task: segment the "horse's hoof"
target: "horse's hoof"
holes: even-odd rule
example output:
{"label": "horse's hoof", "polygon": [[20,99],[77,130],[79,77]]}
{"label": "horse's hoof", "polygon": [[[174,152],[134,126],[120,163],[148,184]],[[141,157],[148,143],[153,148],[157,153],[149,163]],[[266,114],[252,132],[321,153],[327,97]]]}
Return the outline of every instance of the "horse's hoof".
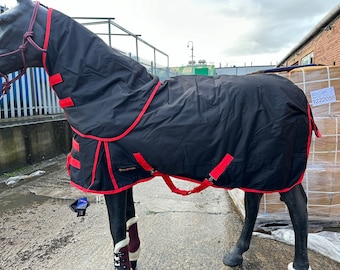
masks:
{"label": "horse's hoof", "polygon": [[130,262],[131,264],[131,268],[132,270],[136,270],[137,266],[137,261],[132,261]]}
{"label": "horse's hoof", "polygon": [[[289,262],[288,269],[289,270],[295,270],[295,268],[293,266],[293,262],[291,262],[290,264]],[[310,266],[309,266],[308,270],[312,270]]]}
{"label": "horse's hoof", "polygon": [[230,253],[224,256],[223,261],[224,264],[230,267],[238,266],[242,265],[243,261],[243,259],[242,255],[234,255]]}

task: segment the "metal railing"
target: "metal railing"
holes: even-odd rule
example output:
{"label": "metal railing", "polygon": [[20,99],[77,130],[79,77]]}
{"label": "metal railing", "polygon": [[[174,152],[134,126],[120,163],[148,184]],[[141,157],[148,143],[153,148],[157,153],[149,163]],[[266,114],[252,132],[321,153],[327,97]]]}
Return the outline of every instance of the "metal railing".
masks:
{"label": "metal railing", "polygon": [[[169,55],[142,39],[141,35],[133,33],[125,28],[114,22],[115,18],[101,17],[72,17],[83,25],[87,27],[100,37],[111,47],[116,49],[122,53],[132,58],[147,68],[148,72],[155,75],[159,76],[162,81],[172,76],[177,75],[177,73],[169,68]],[[134,40],[134,53],[125,50],[119,49],[113,45],[113,41],[114,37],[132,37]],[[147,60],[146,57],[140,56],[142,55],[141,44],[146,48],[142,50],[145,52],[149,50],[147,58],[153,60]],[[164,64],[160,64],[160,58],[165,58],[166,60],[162,62]],[[112,32],[117,29],[120,32]]]}
{"label": "metal railing", "polygon": [[[63,111],[59,106],[58,98],[49,85],[48,77],[43,68],[29,68],[26,75],[21,78],[12,85],[12,89],[0,99],[0,119],[18,118],[27,116],[61,114]],[[116,49],[131,58],[137,61],[145,67],[149,73],[153,74],[164,80],[172,76],[177,75],[176,71],[172,71],[169,67],[169,56],[165,53],[140,38],[140,36],[132,33],[114,22],[114,18],[103,18],[81,17],[73,18],[81,21],[88,20],[82,24],[89,28],[92,26],[107,26],[107,32],[103,31],[99,32],[91,30],[106,41],[112,48],[112,40],[113,36],[129,36],[135,38],[135,54],[125,52],[124,50]],[[141,51],[145,51],[150,48],[152,52],[152,57],[146,57],[153,60],[148,60],[140,55]],[[166,64],[162,66],[157,62],[161,57],[166,58]],[[112,33],[112,28],[118,29],[123,33],[117,34]],[[9,79],[15,77],[18,73],[9,74]],[[144,46],[147,46],[142,50],[140,48]],[[0,82],[0,88],[2,83],[3,78]]]}

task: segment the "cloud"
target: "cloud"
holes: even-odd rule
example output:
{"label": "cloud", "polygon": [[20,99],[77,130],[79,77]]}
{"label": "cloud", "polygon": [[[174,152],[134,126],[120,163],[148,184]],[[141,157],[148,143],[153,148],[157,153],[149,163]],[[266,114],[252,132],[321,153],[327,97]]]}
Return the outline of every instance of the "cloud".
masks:
{"label": "cloud", "polygon": [[[240,22],[243,20],[248,24],[242,28],[242,24],[233,26],[237,29],[237,41],[224,49],[222,53],[227,56],[236,56],[253,55],[269,53],[276,53],[288,47],[292,47],[304,37],[317,23],[322,17],[330,11],[329,6],[325,6],[323,1],[314,1],[302,0],[298,1],[292,0],[281,1],[261,0],[257,1],[253,0],[239,1],[238,2],[229,0],[225,2],[219,11],[228,20],[234,19]],[[335,7],[336,1],[333,1]]]}
{"label": "cloud", "polygon": [[[46,5],[57,9],[71,16],[116,17],[115,22],[132,32],[136,34],[141,34],[144,40],[166,53],[170,56],[170,64],[175,66],[185,64],[191,59],[191,52],[187,45],[189,40],[194,41],[194,49],[195,60],[204,59],[209,63],[230,62],[237,64],[252,61],[256,58],[263,63],[281,60],[289,50],[305,37],[320,20],[334,7],[340,4],[338,0],[279,0],[173,0],[169,1],[149,0],[99,0],[95,1],[85,0],[40,0]],[[132,47],[128,51],[134,53],[135,42],[131,38],[131,45],[124,45],[128,37],[122,38],[115,37],[113,42],[115,46],[121,49]],[[152,54],[149,58],[153,60],[153,53],[141,46],[139,54]],[[15,5],[16,0],[4,0],[7,6]],[[157,55],[157,61],[166,61],[161,56]]]}

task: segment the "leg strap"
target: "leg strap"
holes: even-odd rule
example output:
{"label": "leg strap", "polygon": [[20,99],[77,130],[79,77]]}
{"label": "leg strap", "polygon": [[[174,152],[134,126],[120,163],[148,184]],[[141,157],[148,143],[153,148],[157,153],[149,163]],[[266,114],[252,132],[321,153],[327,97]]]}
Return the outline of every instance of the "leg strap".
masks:
{"label": "leg strap", "polygon": [[127,228],[127,232],[129,236],[130,240],[129,245],[129,253],[130,261],[137,261],[139,257],[141,249],[140,246],[140,242],[137,225],[138,217],[133,217],[129,219],[126,224]]}
{"label": "leg strap", "polygon": [[114,251],[114,264],[115,270],[121,270],[126,269],[130,270],[131,268],[129,257],[128,247],[129,243],[130,240],[128,236],[125,239],[115,244]]}
{"label": "leg strap", "polygon": [[157,176],[161,176],[172,192],[185,196],[191,194],[200,192],[210,186],[212,186],[214,181],[217,181],[220,176],[227,168],[232,161],[234,157],[227,153],[217,166],[210,172],[208,177],[204,179],[200,185],[196,187],[191,190],[183,190],[176,187],[171,179],[169,175],[156,171],[144,158],[140,153],[133,153],[136,160],[144,170],[149,171],[151,175]]}
{"label": "leg strap", "polygon": [[[291,262],[290,264],[289,262],[288,269],[289,270],[295,270],[295,268],[293,268],[293,262]],[[312,270],[310,266],[309,265],[309,269],[307,270]]]}

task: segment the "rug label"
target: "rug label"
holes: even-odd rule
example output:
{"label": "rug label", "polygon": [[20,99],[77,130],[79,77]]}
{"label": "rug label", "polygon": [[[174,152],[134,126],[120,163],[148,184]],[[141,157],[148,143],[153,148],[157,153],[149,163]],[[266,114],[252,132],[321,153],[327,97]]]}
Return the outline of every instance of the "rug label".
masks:
{"label": "rug label", "polygon": [[312,101],[312,105],[315,107],[316,106],[318,106],[331,103],[334,102],[336,102],[336,98],[335,94],[334,87],[327,87],[329,88],[325,88],[318,90],[312,91],[310,92]]}

